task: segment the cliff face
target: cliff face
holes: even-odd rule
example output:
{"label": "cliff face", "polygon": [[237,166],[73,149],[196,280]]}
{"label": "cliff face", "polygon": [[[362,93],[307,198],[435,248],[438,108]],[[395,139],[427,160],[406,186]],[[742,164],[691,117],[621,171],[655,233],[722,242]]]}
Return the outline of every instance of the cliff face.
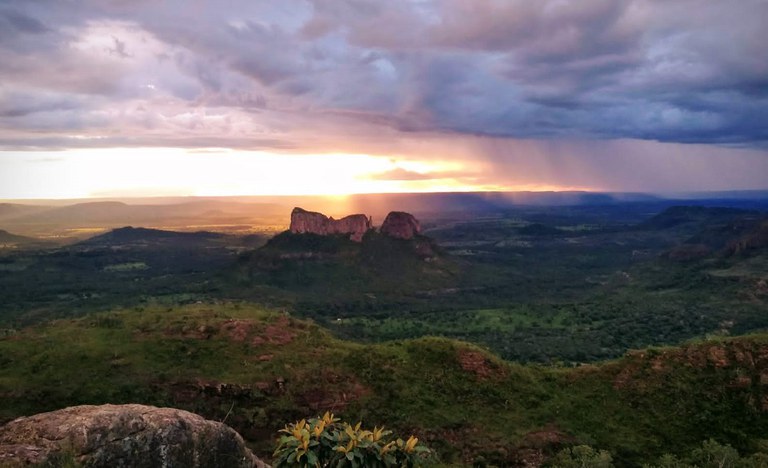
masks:
{"label": "cliff face", "polygon": [[86,466],[120,466],[128,468],[147,468],[157,466],[183,466],[193,468],[215,468],[223,466],[242,468],[269,468],[251,453],[238,433],[224,424],[207,420],[195,414],[180,410],[131,404],[125,405],[78,406],[15,420],[0,428],[0,466],[24,466],[31,464],[46,464],[62,454],[72,456],[75,461]]}
{"label": "cliff face", "polygon": [[417,219],[411,214],[404,212],[393,211],[388,214],[383,223],[380,229],[381,233],[391,237],[403,239],[411,239],[421,232],[421,228]]}
{"label": "cliff face", "polygon": [[[335,234],[348,235],[351,240],[361,242],[364,234],[373,227],[371,218],[363,214],[350,215],[338,220],[326,216],[321,213],[308,211],[296,206],[291,213],[290,233],[312,233],[320,235],[331,235]],[[387,215],[380,229],[381,234],[398,239],[412,239],[421,232],[420,222],[412,215],[406,212],[394,211]]]}
{"label": "cliff face", "polygon": [[348,216],[338,220],[335,220],[320,213],[307,211],[297,207],[292,210],[291,217],[290,232],[295,233],[312,233],[322,235],[331,235],[335,234],[348,235],[350,239],[357,242],[361,242],[364,234],[373,227],[371,219],[362,214],[356,214]]}

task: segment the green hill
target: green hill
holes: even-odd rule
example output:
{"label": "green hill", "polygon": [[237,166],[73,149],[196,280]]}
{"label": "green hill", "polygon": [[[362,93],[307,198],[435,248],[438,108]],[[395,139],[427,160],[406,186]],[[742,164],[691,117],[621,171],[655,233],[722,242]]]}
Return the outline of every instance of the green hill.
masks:
{"label": "green hill", "polygon": [[511,466],[533,457],[548,456],[562,446],[583,443],[611,451],[618,466],[636,466],[641,461],[653,461],[662,453],[686,453],[709,437],[734,446],[744,453],[756,451],[768,432],[768,334],[633,352],[616,361],[574,368],[527,366],[505,362],[477,346],[440,337],[366,345],[337,340],[317,325],[276,312],[238,304],[200,304],[176,308],[131,309],[44,324],[18,331],[4,330],[0,345],[0,421],[77,404],[122,403],[132,402],[176,407],[200,413],[210,419],[223,420],[236,429],[263,455],[268,455],[276,431],[287,422],[330,410],[345,417],[415,433],[438,451],[444,463],[468,463],[480,456],[493,464]]}
{"label": "green hill", "polygon": [[428,237],[420,236],[410,240],[396,239],[370,230],[364,237],[362,242],[354,242],[342,236],[325,236],[313,234],[294,234],[286,231],[269,240],[265,246],[241,257],[237,268],[246,283],[271,285],[299,295],[302,299],[317,300],[326,303],[333,300],[334,296],[346,299],[378,293],[399,295],[415,291],[441,287],[453,284],[457,269],[454,261],[440,254],[438,247]]}

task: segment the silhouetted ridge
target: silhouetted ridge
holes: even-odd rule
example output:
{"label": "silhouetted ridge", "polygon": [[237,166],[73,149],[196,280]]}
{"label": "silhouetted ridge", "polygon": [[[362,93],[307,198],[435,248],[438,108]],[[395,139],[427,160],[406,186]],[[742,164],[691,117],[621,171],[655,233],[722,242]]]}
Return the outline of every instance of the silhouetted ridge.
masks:
{"label": "silhouetted ridge", "polygon": [[139,227],[135,228],[129,227],[118,228],[104,234],[96,236],[81,243],[90,245],[139,242],[148,241],[159,241],[180,240],[193,241],[197,240],[201,241],[219,239],[225,235],[222,234],[204,231],[192,232],[185,232],[169,231]]}
{"label": "silhouetted ridge", "polygon": [[11,244],[24,243],[35,242],[38,240],[33,238],[12,234],[4,230],[0,230],[0,244]]}

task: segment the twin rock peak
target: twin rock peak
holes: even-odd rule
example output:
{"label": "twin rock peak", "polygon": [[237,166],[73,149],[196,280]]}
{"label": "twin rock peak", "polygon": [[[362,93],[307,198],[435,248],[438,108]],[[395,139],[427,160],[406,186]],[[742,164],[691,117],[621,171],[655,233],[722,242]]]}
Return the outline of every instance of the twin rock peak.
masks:
{"label": "twin rock peak", "polygon": [[[318,212],[310,212],[296,206],[291,213],[290,232],[298,234],[303,233],[312,233],[320,235],[348,235],[351,240],[361,242],[365,233],[373,228],[372,218],[363,214],[355,214],[344,217],[338,220]],[[405,212],[393,211],[388,214],[379,230],[381,234],[400,239],[412,239],[422,231],[419,222],[413,215]]]}

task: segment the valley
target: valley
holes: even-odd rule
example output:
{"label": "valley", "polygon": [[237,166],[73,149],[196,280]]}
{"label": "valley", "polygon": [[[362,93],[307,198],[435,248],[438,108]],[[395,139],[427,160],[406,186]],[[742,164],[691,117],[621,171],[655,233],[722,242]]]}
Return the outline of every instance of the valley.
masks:
{"label": "valley", "polygon": [[[328,411],[417,434],[436,450],[445,465],[465,465],[481,459],[493,466],[522,466],[532,460],[546,460],[562,448],[582,443],[610,451],[617,466],[639,466],[667,453],[686,454],[711,437],[746,454],[761,452],[766,426],[765,368],[768,295],[767,201],[753,200],[621,201],[599,204],[523,206],[495,203],[478,210],[476,197],[464,209],[416,212],[421,232],[404,239],[369,230],[354,241],[344,236],[286,232],[289,209],[283,209],[282,226],[273,218],[261,225],[257,207],[240,230],[202,231],[195,227],[213,224],[203,215],[176,230],[117,226],[126,209],[146,221],[146,212],[134,207],[103,211],[80,227],[92,229],[95,222],[116,227],[87,238],[42,241],[8,220],[8,245],[0,251],[0,423],[24,415],[80,404],[137,403],[186,409],[233,426],[262,457],[269,458],[275,432],[288,422]],[[216,217],[231,219],[225,204],[218,205]],[[171,211],[170,207],[152,207],[150,213]]]}
{"label": "valley", "polygon": [[271,236],[261,224],[249,225],[250,234],[122,228],[62,246],[21,246],[0,251],[0,325],[15,328],[49,318],[74,316],[111,308],[233,300],[279,308],[299,318],[310,318],[342,338],[371,342],[435,335],[465,340],[484,345],[504,358],[525,362],[587,362],[620,356],[629,348],[676,343],[706,335],[741,334],[768,327],[765,311],[768,262],[765,249],[759,246],[736,253],[727,250],[750,236],[759,240],[759,225],[765,215],[751,205],[746,208],[711,209],[693,205],[686,209],[643,203],[600,205],[490,208],[476,212],[463,211],[419,214],[426,238],[432,239],[428,255],[411,254],[405,243],[374,236],[361,244],[332,237]]}

